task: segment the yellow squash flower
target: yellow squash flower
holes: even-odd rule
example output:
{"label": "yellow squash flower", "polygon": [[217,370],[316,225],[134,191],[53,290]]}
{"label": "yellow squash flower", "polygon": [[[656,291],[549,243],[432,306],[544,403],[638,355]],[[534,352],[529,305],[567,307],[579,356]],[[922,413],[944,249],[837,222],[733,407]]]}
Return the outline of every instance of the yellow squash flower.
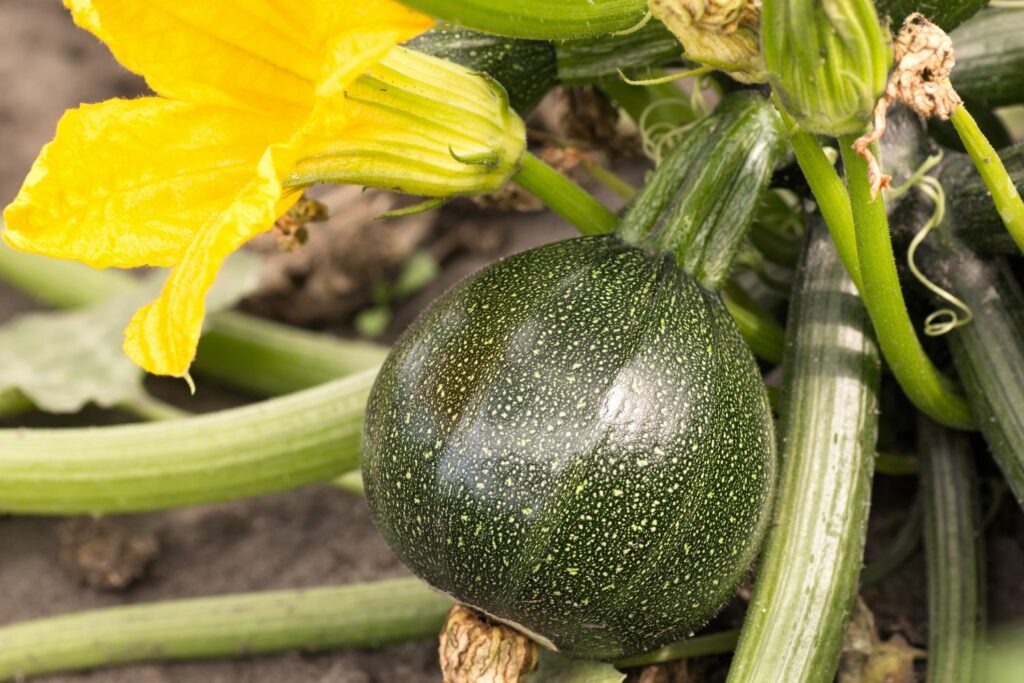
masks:
{"label": "yellow squash flower", "polygon": [[[298,200],[300,188],[319,181],[355,182],[441,196],[493,189],[506,179],[522,153],[522,126],[493,85],[452,64],[394,46],[430,28],[433,21],[390,0],[247,0],[243,4],[196,0],[65,0],[77,24],[103,40],[122,64],[143,76],[159,97],[112,100],[68,111],[59,123],[55,139],[42,150],[16,199],[5,211],[4,241],[17,249],[85,262],[95,267],[174,267],[158,299],[138,311],[126,330],[124,351],[137,363],[155,374],[186,376],[201,333],[205,296],[225,258],[253,236],[266,231]],[[471,111],[466,116],[491,117],[490,140],[471,139],[447,109],[434,116],[446,127],[437,131],[418,110],[403,118],[399,109],[442,100]],[[427,71],[438,71],[459,80],[456,87]],[[430,87],[456,90],[451,97],[439,97]],[[482,96],[461,105],[461,92]],[[463,163],[453,158],[455,149],[466,155]]]}

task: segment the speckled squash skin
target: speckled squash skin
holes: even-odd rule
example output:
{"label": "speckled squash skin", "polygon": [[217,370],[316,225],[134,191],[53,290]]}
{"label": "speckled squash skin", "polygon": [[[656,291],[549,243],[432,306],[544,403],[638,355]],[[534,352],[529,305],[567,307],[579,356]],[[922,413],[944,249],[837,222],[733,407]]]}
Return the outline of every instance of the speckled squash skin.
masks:
{"label": "speckled squash skin", "polygon": [[381,370],[367,405],[362,470],[371,511],[385,540],[412,571],[437,588],[579,657],[607,659],[641,653],[687,636],[711,618],[745,577],[763,538],[776,462],[773,423],[758,368],[720,300],[665,257],[650,255],[609,235],[564,241],[515,255],[467,278],[435,302],[401,338]]}

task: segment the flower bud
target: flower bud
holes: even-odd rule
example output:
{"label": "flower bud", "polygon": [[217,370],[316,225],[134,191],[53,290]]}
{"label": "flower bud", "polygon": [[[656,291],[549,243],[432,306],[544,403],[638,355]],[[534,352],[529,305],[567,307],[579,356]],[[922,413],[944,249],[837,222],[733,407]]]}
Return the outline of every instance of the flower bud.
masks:
{"label": "flower bud", "polygon": [[764,8],[761,41],[769,81],[786,109],[802,127],[810,132],[835,136],[862,132],[870,123],[875,103],[883,93],[892,59],[892,52],[888,30],[881,26],[872,0],[775,0],[767,2]]}
{"label": "flower bud", "polygon": [[649,0],[649,7],[653,16],[663,22],[683,44],[686,58],[724,71],[738,81],[749,83],[765,82],[766,75],[759,45],[758,33],[761,13],[761,0]]}
{"label": "flower bud", "polygon": [[491,78],[448,61],[400,47],[393,50],[345,89],[344,135],[331,135],[341,127],[328,124],[305,134],[322,138],[316,155],[300,159],[284,184],[295,189],[318,183],[352,184],[383,188],[416,195],[441,198],[488,193],[501,187],[518,169],[526,144],[524,123],[512,109],[503,87]]}

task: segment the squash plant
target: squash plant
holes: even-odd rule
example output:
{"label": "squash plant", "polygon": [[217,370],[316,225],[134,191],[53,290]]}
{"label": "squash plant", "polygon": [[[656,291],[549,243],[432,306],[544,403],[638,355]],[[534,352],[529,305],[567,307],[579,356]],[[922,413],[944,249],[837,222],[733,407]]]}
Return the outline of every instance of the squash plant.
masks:
{"label": "squash plant", "polygon": [[[628,667],[736,650],[727,676],[736,681],[830,681],[836,675],[846,623],[860,585],[885,579],[924,533],[929,591],[929,680],[965,680],[981,667],[984,620],[976,471],[984,455],[966,435],[977,428],[1018,503],[1024,504],[1024,305],[1020,268],[1024,237],[1024,147],[993,148],[1010,137],[992,108],[1024,103],[1024,11],[983,9],[978,1],[735,0],[392,1],[287,3],[269,0],[232,7],[178,0],[171,12],[96,0],[68,3],[77,23],[107,43],[125,66],[146,76],[157,97],[87,106],[68,113],[5,214],[4,242],[17,249],[107,266],[174,266],[161,294],[131,318],[124,350],[142,369],[191,381],[192,370],[274,398],[238,409],[191,417],[141,394],[123,405],[149,423],[97,429],[0,430],[0,512],[15,514],[114,514],[230,500],[361,474],[380,533],[418,579],[132,606],[0,626],[0,680],[135,661],[381,645],[436,634],[453,600],[479,611],[443,627],[441,656],[447,680],[617,681]],[[433,303],[391,349],[333,339],[233,312],[206,312],[206,294],[228,254],[279,219],[302,221],[301,190],[322,181],[379,187],[427,197],[408,214],[516,182],[584,235],[515,255],[472,275]],[[629,119],[654,167],[620,216],[527,150],[525,117],[558,84],[598,88]],[[922,486],[898,540],[878,564],[861,572],[874,470],[894,467],[877,454],[881,423],[908,403],[915,411]],[[139,295],[132,278],[0,249],[0,277],[58,308],[90,308],[78,318],[104,327]],[[752,575],[754,588],[741,629],[697,634]],[[20,380],[0,374],[0,415],[46,403]],[[945,309],[920,326],[919,310],[943,300],[960,310]],[[699,78],[688,94],[670,82],[681,75]],[[783,389],[764,384],[781,364]],[[629,192],[608,168],[596,175]]]}

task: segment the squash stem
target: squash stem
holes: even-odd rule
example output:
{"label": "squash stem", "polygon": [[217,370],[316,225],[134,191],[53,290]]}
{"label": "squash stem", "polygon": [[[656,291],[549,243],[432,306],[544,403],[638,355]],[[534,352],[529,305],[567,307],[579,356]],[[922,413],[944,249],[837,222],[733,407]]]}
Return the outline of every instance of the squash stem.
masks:
{"label": "squash stem", "polygon": [[781,116],[798,163],[810,187],[815,200],[836,245],[843,264],[858,290],[863,290],[852,209],[849,195],[836,169],[826,156],[818,142],[811,134],[799,127],[795,120],[776,102],[777,108]]}
{"label": "squash stem", "polygon": [[[957,429],[974,429],[975,425],[969,408],[958,387],[938,370],[927,356],[916,333],[905,304],[894,259],[884,201],[881,196],[872,200],[865,161],[852,150],[855,135],[840,137],[840,145],[845,167],[857,241],[857,255],[863,281],[860,291],[877,333],[882,352],[892,372],[912,403],[938,422]],[[874,151],[877,158],[879,153],[876,145]]]}
{"label": "squash stem", "polygon": [[138,512],[229,500],[287,490],[331,479],[358,467],[364,405],[377,371],[371,370],[316,388],[232,410],[168,421],[99,428],[47,430],[0,430],[0,512],[52,515]]}
{"label": "squash stem", "polygon": [[877,473],[892,476],[907,476],[912,475],[916,476],[919,472],[919,464],[916,457],[892,452],[880,452],[876,454],[875,463],[875,469]]}
{"label": "squash stem", "polygon": [[734,281],[729,281],[723,291],[723,303],[735,321],[744,339],[758,357],[771,364],[778,364],[782,362],[785,342],[785,334],[781,325],[756,301]]}
{"label": "squash stem", "polygon": [[684,659],[723,654],[733,651],[736,646],[740,633],[739,628],[715,633],[698,635],[643,655],[615,661],[614,665],[618,668],[627,668],[638,667]]}
{"label": "squash stem", "polygon": [[929,635],[927,679],[929,683],[952,683],[974,680],[975,664],[983,638],[983,536],[981,532],[973,460],[967,436],[942,427],[922,418],[919,422],[919,443],[922,465],[922,490],[924,494],[925,541],[928,587]]}
{"label": "squash stem", "polygon": [[161,421],[178,419],[187,417],[191,414],[146,393],[118,405],[119,409],[145,421]]}
{"label": "squash stem", "polygon": [[954,112],[951,120],[958,134],[990,192],[992,199],[1005,226],[1020,250],[1024,253],[1024,202],[998,154],[983,133],[964,105],[960,105]]}
{"label": "squash stem", "polygon": [[520,170],[512,179],[585,235],[592,235],[610,232],[618,225],[618,217],[595,198],[574,182],[546,164],[530,152],[526,152],[522,159]]}
{"label": "squash stem", "polygon": [[978,421],[993,455],[1018,503],[1024,508],[1024,412],[1021,408],[1024,403],[1024,294],[1011,265],[1003,260],[979,257],[959,243],[951,242],[952,251],[929,268],[931,273],[948,279],[940,280],[955,291],[977,313],[974,322],[949,334],[949,341],[957,370],[964,383],[971,406],[982,419]]}
{"label": "squash stem", "polygon": [[863,554],[878,425],[877,404],[881,365],[866,313],[827,233],[819,226],[810,229],[791,303],[787,337],[781,432],[783,470],[776,494],[775,511],[738,646],[728,678],[731,683],[777,681],[831,681],[837,668],[847,618],[856,592]]}
{"label": "squash stem", "polygon": [[[278,395],[307,388],[372,367],[377,367],[387,355],[387,349],[371,343],[333,338],[232,311],[222,311],[209,316],[195,363],[197,371],[261,395]],[[96,270],[82,264],[21,253],[0,244],[0,278],[43,302],[62,308],[73,308],[97,303],[132,289],[137,283],[130,275],[114,270]]]}
{"label": "squash stem", "polygon": [[452,602],[413,578],[352,585],[243,594],[117,607],[36,620],[0,627],[0,681],[19,681],[34,675],[114,666],[137,662],[236,657],[293,650],[317,650],[373,647],[435,636]]}

